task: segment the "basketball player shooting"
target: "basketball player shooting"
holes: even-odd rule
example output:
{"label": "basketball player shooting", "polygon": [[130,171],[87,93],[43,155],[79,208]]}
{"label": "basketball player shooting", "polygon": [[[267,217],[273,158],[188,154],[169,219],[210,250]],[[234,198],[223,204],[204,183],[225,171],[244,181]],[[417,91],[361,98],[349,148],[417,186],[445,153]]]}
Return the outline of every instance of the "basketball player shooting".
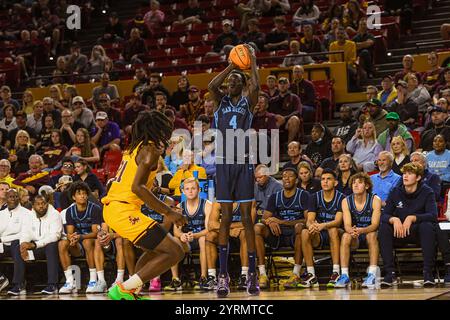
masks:
{"label": "basketball player shooting", "polygon": [[132,137],[130,145],[124,155],[116,176],[111,183],[108,193],[102,200],[104,207],[103,217],[106,223],[122,237],[129,240],[136,246],[142,248],[144,252],[136,264],[137,272],[122,284],[116,284],[109,290],[108,295],[112,300],[137,300],[144,299],[137,294],[138,289],[146,282],[160,275],[179,262],[184,258],[184,251],[171,235],[154,220],[141,213],[141,207],[144,203],[150,208],[163,215],[166,220],[178,226],[185,224],[186,220],[181,214],[181,209],[170,207],[158,199],[151,191],[156,174],[159,158],[168,144],[173,128],[171,123],[165,115],[157,111],[142,112],[132,127]]}
{"label": "basketball player shooting", "polygon": [[[238,66],[231,59],[228,67],[219,74],[209,83],[208,90],[216,103],[215,118],[215,127],[223,136],[223,156],[216,155],[216,200],[221,206],[222,215],[220,225],[218,242],[219,246],[219,257],[220,269],[218,278],[217,291],[218,297],[225,297],[230,293],[229,282],[229,277],[227,268],[229,231],[233,213],[233,202],[239,202],[248,246],[249,270],[247,285],[247,293],[251,295],[259,295],[259,289],[256,271],[256,256],[254,227],[251,217],[251,208],[254,197],[254,169],[250,161],[248,137],[246,142],[244,155],[231,152],[230,148],[237,150],[236,136],[232,135],[234,141],[227,141],[226,132],[231,129],[233,133],[238,129],[245,131],[251,128],[253,110],[258,101],[259,85],[259,78],[254,51],[249,45],[243,44],[245,50],[240,50],[243,67],[251,67],[251,78],[248,85],[248,96],[242,96],[247,83],[245,75],[239,71]],[[228,83],[228,95],[224,95],[219,88],[226,78]],[[245,161],[237,161],[238,156]]]}

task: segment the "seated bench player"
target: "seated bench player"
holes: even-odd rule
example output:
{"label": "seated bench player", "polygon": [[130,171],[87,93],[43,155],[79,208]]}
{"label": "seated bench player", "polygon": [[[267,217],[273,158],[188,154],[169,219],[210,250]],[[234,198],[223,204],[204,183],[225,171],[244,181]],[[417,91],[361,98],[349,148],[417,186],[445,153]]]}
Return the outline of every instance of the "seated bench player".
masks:
{"label": "seated bench player", "polygon": [[[242,215],[240,209],[240,203],[234,201],[233,206],[233,215],[231,225],[230,224],[229,240],[231,251],[238,248],[240,254],[241,268],[241,275],[238,281],[238,290],[246,290],[248,274],[248,254],[245,230],[242,221]],[[220,203],[213,203],[208,225],[208,232],[206,236],[206,244],[208,268],[208,276],[206,285],[203,289],[210,290],[214,290],[217,284],[216,265],[218,254],[217,250],[221,213],[221,208]],[[256,220],[256,200],[252,205],[251,218],[254,223]]]}
{"label": "seated bench player", "polygon": [[333,264],[333,271],[329,281],[326,287],[334,287],[336,281],[340,274],[339,256],[340,236],[340,229],[342,222],[342,212],[341,203],[344,195],[335,188],[338,184],[336,173],[332,170],[327,168],[321,173],[321,185],[322,189],[311,196],[311,200],[308,209],[308,214],[306,223],[306,227],[302,232],[302,248],[305,259],[307,269],[306,274],[302,276],[301,282],[296,286],[300,288],[318,287],[319,283],[315,273],[313,257],[314,252],[314,248],[321,248],[329,245]]}
{"label": "seated bench player", "polygon": [[361,172],[354,175],[350,178],[350,184],[354,193],[345,198],[342,202],[342,207],[344,227],[345,232],[341,239],[340,254],[341,270],[341,274],[336,282],[335,288],[345,288],[350,284],[349,271],[350,249],[355,250],[362,247],[367,247],[369,251],[369,265],[368,274],[362,285],[363,288],[375,289],[379,251],[378,236],[377,232],[379,227],[381,214],[382,200],[376,195],[372,193],[373,184],[370,176],[366,173]]}
{"label": "seated bench player", "polygon": [[259,284],[261,289],[269,288],[269,280],[266,273],[265,264],[265,241],[275,250],[281,247],[289,246],[293,248],[295,253],[295,264],[292,276],[286,284],[286,287],[294,287],[300,278],[301,264],[303,259],[302,252],[301,234],[305,222],[305,218],[310,197],[308,192],[297,188],[298,178],[298,173],[296,169],[291,167],[286,167],[282,172],[282,176],[283,190],[277,192],[270,197],[266,209],[264,213],[262,223],[255,224],[255,236],[258,262],[258,266],[260,273]]}

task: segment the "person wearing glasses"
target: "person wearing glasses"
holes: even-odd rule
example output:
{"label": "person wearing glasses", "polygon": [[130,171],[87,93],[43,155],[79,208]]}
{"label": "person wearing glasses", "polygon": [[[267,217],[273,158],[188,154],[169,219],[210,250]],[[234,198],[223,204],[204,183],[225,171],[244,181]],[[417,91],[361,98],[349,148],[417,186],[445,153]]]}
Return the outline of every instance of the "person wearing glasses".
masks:
{"label": "person wearing glasses", "polygon": [[[51,177],[49,185],[53,188],[56,188],[60,178],[63,176],[71,176],[71,177],[75,174],[74,169],[74,164],[73,160],[69,157],[64,157],[61,162],[62,162],[62,165],[60,169],[61,173],[58,174]],[[0,174],[1,172],[1,160],[0,162]]]}

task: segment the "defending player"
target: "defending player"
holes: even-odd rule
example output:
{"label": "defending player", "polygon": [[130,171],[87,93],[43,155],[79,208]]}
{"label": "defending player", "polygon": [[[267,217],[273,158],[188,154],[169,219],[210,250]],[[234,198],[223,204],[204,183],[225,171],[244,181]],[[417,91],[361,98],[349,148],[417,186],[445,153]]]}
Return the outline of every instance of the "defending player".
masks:
{"label": "defending player", "polygon": [[299,288],[316,287],[319,285],[315,272],[313,258],[313,248],[329,245],[331,253],[333,265],[333,272],[329,281],[326,287],[334,287],[336,281],[340,274],[339,255],[340,238],[339,229],[342,223],[342,214],[341,203],[344,196],[342,193],[335,189],[338,183],[336,173],[330,169],[324,169],[321,175],[321,184],[322,190],[317,192],[311,196],[310,207],[309,205],[306,227],[302,232],[302,248],[307,268],[306,274],[301,276],[302,280],[298,285]]}
{"label": "defending player", "polygon": [[144,283],[163,273],[184,258],[184,251],[172,236],[155,221],[141,213],[141,206],[145,203],[151,208],[164,215],[171,222],[177,225],[182,225],[186,222],[179,209],[172,208],[160,201],[151,191],[156,174],[158,160],[164,149],[168,144],[173,128],[172,123],[159,111],[142,112],[133,125],[131,142],[128,149],[124,154],[115,179],[112,183],[107,195],[101,200],[104,204],[104,221],[122,237],[131,240],[134,245],[142,248],[144,252],[136,264],[137,272],[122,284],[116,284],[108,292],[108,296],[114,300],[136,300],[141,299],[136,293],[136,289],[140,288]]}
{"label": "defending player", "polygon": [[349,182],[352,187],[353,193],[342,201],[343,219],[345,232],[342,237],[340,251],[341,273],[336,282],[335,288],[345,288],[350,284],[349,271],[350,247],[354,250],[362,246],[368,247],[369,251],[370,264],[367,277],[364,280],[362,287],[371,289],[375,288],[379,248],[377,236],[377,231],[380,223],[381,211],[381,199],[372,193],[373,184],[368,174],[360,172],[351,177]]}
{"label": "defending player", "polygon": [[[259,78],[254,51],[249,45],[245,45],[250,52],[251,66],[251,77],[248,88],[245,75],[237,70],[236,66],[231,61],[228,67],[214,78],[210,83],[208,88],[212,98],[216,102],[217,108],[214,115],[215,121],[215,127],[223,136],[223,145],[216,148],[216,200],[221,204],[222,216],[219,233],[219,255],[220,269],[218,280],[217,293],[218,297],[226,297],[229,293],[229,277],[227,268],[229,231],[233,213],[233,202],[240,202],[243,223],[245,230],[248,248],[249,262],[249,274],[247,284],[247,294],[255,295],[259,294],[259,289],[256,271],[256,256],[254,231],[251,216],[251,208],[254,197],[254,169],[250,161],[249,141],[245,141],[245,154],[238,154],[238,140],[236,135],[232,135],[233,139],[227,139],[227,132],[242,136],[242,130],[246,131],[251,128],[252,118],[252,111],[258,101],[259,85]],[[224,95],[219,89],[226,78],[228,83],[228,94]],[[244,97],[243,92],[246,86],[248,90],[248,95]],[[223,146],[222,156],[217,150]]]}

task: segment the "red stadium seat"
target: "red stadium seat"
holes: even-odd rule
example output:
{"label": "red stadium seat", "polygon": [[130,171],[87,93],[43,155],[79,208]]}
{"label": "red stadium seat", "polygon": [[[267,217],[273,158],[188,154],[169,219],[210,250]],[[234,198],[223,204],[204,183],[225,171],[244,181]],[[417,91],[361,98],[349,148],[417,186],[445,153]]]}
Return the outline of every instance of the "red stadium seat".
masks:
{"label": "red stadium seat", "polygon": [[188,30],[189,34],[196,35],[203,35],[208,33],[209,28],[208,23],[202,23],[198,24],[192,24],[188,26]]}
{"label": "red stadium seat", "polygon": [[102,165],[108,180],[114,177],[120,165],[122,158],[122,152],[120,151],[112,151],[110,150],[105,153]]}
{"label": "red stadium seat", "polygon": [[164,49],[178,47],[180,47],[180,42],[179,38],[175,37],[176,38],[162,38],[158,39],[158,44],[159,48]]}
{"label": "red stadium seat", "polygon": [[191,34],[180,38],[181,45],[185,47],[191,47],[196,46],[203,45],[203,35]]}
{"label": "red stadium seat", "polygon": [[167,49],[168,51],[168,56],[172,59],[177,59],[186,58],[190,57],[190,52],[188,48],[182,47],[180,48],[173,48]]}
{"label": "red stadium seat", "polygon": [[420,132],[413,130],[409,130],[409,131],[413,138],[415,146],[415,148],[418,148],[420,144],[421,139]]}

